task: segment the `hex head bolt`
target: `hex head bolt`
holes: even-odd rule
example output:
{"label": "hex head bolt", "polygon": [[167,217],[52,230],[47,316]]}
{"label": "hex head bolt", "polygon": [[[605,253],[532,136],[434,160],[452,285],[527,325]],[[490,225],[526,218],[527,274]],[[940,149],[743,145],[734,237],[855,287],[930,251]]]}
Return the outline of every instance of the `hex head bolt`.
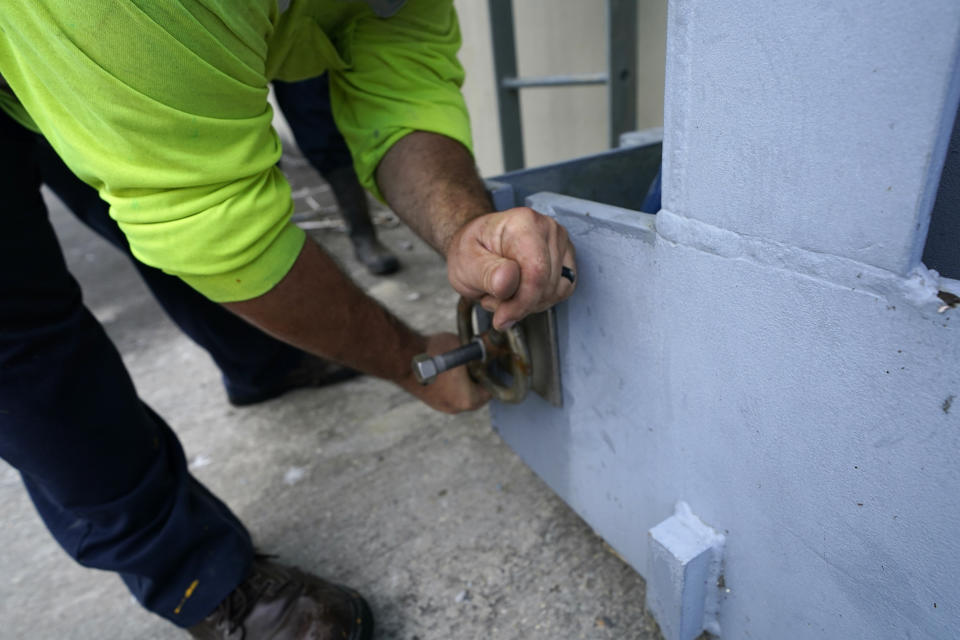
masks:
{"label": "hex head bolt", "polygon": [[413,357],[412,368],[418,382],[424,385],[431,384],[439,374],[456,367],[475,361],[483,361],[486,356],[486,349],[482,339],[478,336],[469,343],[445,353],[433,356],[422,354]]}

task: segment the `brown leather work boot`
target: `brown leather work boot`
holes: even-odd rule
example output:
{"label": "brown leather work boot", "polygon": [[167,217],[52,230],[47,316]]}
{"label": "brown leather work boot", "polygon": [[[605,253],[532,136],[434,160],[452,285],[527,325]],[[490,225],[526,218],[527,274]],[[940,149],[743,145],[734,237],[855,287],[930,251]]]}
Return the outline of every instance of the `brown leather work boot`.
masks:
{"label": "brown leather work boot", "polygon": [[359,594],[347,588],[323,580],[292,567],[277,564],[258,556],[247,579],[239,586],[202,622],[188,629],[193,638],[210,640],[371,640],[373,628],[373,617],[366,602]]}

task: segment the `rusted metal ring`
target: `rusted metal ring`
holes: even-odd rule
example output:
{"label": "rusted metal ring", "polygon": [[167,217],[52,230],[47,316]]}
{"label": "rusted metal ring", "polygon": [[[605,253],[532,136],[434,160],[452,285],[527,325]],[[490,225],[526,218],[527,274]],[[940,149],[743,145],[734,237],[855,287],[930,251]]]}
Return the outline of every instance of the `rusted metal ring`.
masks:
{"label": "rusted metal ring", "polygon": [[[490,372],[493,357],[483,362],[475,361],[467,364],[470,375],[480,384],[489,391],[495,399],[508,403],[519,403],[525,398],[530,386],[532,363],[524,334],[520,325],[516,325],[497,333],[504,338],[509,348],[507,372],[512,378],[509,385],[495,379]],[[461,343],[466,344],[476,338],[473,321],[474,302],[462,297],[458,305],[458,331]]]}

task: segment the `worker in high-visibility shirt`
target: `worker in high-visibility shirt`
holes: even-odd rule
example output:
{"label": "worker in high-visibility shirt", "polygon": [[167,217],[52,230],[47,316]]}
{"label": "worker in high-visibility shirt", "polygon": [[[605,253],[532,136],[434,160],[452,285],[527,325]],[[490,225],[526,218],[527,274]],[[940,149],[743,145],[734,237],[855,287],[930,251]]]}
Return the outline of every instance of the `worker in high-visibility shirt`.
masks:
{"label": "worker in high-visibility shirt", "polygon": [[[158,303],[181,330],[209,354],[219,369],[227,399],[233,406],[246,406],[268,401],[295,389],[324,387],[358,376],[357,371],[303,351],[268,335],[193,289],[179,278],[133,259],[128,241],[97,192],[74,175],[40,134],[36,134],[33,157],[19,159],[36,164],[44,185],[52,191],[76,217],[129,258]],[[348,147],[333,122],[327,77],[323,76],[292,83],[274,81],[275,97],[303,155],[330,186],[347,230],[356,257],[373,275],[387,275],[399,269],[399,260],[378,239],[368,205],[366,192],[357,179]]]}
{"label": "worker in high-visibility shirt", "polygon": [[477,408],[488,398],[461,369],[446,373],[426,388],[414,381],[408,364],[415,353],[444,351],[459,343],[453,334],[418,335],[355,287],[326,254],[290,222],[290,188],[275,164],[281,151],[265,96],[271,79],[295,81],[328,72],[334,113],[362,183],[446,258],[449,280],[455,289],[495,311],[494,323],[499,329],[571,295],[574,285],[560,271],[574,268],[574,251],[562,226],[524,207],[490,214],[491,206],[471,158],[469,123],[459,88],[464,74],[455,57],[461,37],[451,2],[440,0],[261,0],[240,4],[220,0],[40,1],[7,5],[0,14],[0,108],[0,192],[5,197],[0,222],[0,455],[20,471],[32,499],[52,534],[70,555],[84,565],[118,572],[142,605],[202,638],[370,638],[373,617],[356,592],[254,555],[249,534],[227,507],[189,475],[179,441],[161,417],[140,401],[119,356],[81,299],[46,218],[36,168],[28,161],[37,130],[78,177],[98,190],[138,260],[168,272],[268,333],[311,353],[392,381],[436,409],[452,412]]}

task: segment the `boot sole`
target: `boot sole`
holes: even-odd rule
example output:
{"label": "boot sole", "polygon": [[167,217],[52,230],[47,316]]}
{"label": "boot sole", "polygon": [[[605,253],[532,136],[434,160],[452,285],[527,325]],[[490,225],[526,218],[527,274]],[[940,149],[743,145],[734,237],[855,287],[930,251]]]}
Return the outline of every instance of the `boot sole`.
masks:
{"label": "boot sole", "polygon": [[341,585],[337,585],[349,598],[353,608],[354,620],[356,625],[348,639],[349,640],[372,640],[374,628],[374,618],[371,610],[365,599],[357,592]]}

